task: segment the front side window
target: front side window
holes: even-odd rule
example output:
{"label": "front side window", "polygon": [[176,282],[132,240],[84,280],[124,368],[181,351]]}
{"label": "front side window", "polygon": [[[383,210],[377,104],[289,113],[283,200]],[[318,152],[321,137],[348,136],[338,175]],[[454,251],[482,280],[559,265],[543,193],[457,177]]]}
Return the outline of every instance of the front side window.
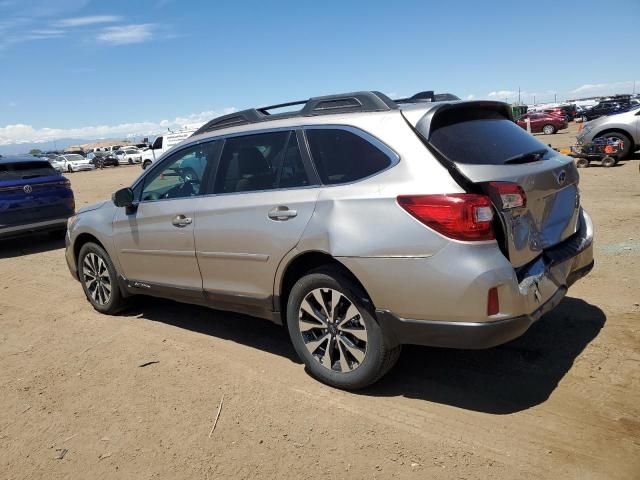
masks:
{"label": "front side window", "polygon": [[385,169],[391,165],[391,160],[389,156],[371,143],[358,135],[349,131],[341,129],[321,128],[323,129],[307,129],[306,133],[312,157],[321,180],[323,184],[337,184],[353,182],[368,177]]}
{"label": "front side window", "polygon": [[295,132],[289,131],[273,132],[228,138],[225,142],[216,179],[214,193],[227,193],[269,190],[280,188],[292,188],[306,186],[310,184],[305,170]]}
{"label": "front side window", "polygon": [[145,179],[141,197],[142,201],[183,198],[196,196],[202,194],[203,182],[207,163],[213,160],[215,141],[189,147],[173,154]]}

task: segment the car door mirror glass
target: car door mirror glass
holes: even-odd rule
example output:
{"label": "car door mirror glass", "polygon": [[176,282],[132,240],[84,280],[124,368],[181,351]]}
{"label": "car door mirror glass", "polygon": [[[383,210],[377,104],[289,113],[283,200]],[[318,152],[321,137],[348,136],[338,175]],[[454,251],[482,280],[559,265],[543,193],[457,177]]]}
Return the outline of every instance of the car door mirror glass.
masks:
{"label": "car door mirror glass", "polygon": [[112,200],[115,206],[120,207],[129,207],[133,205],[134,195],[133,190],[128,187],[119,190],[115,192],[112,196]]}

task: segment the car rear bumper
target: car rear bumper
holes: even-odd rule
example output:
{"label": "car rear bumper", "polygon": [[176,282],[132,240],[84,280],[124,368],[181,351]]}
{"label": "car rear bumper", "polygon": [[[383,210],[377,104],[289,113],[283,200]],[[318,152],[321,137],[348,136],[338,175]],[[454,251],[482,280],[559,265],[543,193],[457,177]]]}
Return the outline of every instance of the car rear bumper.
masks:
{"label": "car rear bumper", "polygon": [[7,238],[29,233],[56,230],[66,228],[67,217],[55,219],[7,227],[0,226],[0,238]]}
{"label": "car rear bumper", "polygon": [[[511,340],[521,335],[545,313],[554,308],[565,295],[569,287],[593,268],[593,225],[587,213],[582,211],[579,231],[566,241],[544,252],[536,261],[516,271],[502,254],[492,254],[490,250],[472,246],[443,251],[427,259],[341,259],[363,283],[375,306],[380,325],[392,343],[475,349],[488,348]],[[488,290],[496,287],[499,294],[499,313],[487,316]]]}
{"label": "car rear bumper", "polygon": [[564,297],[567,291],[566,287],[561,287],[547,302],[530,314],[508,319],[486,322],[451,322],[419,320],[401,318],[388,311],[376,310],[378,321],[387,338],[396,344],[409,344],[438,347],[466,349],[487,349],[505,343],[518,337],[525,333],[531,325],[543,315],[557,306]]}

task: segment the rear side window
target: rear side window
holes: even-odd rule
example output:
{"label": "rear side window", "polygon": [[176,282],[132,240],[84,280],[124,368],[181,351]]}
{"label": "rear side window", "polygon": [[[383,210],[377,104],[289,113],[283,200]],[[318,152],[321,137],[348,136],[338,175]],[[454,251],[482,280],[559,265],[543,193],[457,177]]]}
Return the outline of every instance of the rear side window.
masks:
{"label": "rear side window", "polygon": [[215,193],[226,193],[260,191],[287,188],[303,187],[310,184],[303,162],[295,132],[291,131],[278,131],[274,132],[228,138],[225,142],[216,179]]}
{"label": "rear side window", "polygon": [[391,165],[392,161],[389,156],[371,143],[363,138],[347,130],[326,128],[328,129],[307,129],[306,133],[312,157],[321,180],[323,184],[337,184],[353,182],[368,177],[385,169]]}
{"label": "rear side window", "polygon": [[[437,128],[433,130],[428,138],[429,144],[439,151],[445,158],[456,163],[469,164],[496,165],[502,165],[506,162],[524,154],[539,151],[548,151],[546,146],[515,123],[496,112],[490,111],[454,111],[444,113],[451,118],[439,119]],[[426,139],[430,132],[422,132],[420,121],[417,126],[418,130]]]}
{"label": "rear side window", "polygon": [[56,175],[56,172],[49,162],[43,161],[33,161],[29,162],[21,162],[0,164],[0,181],[5,180],[15,180],[35,178],[39,177]]}

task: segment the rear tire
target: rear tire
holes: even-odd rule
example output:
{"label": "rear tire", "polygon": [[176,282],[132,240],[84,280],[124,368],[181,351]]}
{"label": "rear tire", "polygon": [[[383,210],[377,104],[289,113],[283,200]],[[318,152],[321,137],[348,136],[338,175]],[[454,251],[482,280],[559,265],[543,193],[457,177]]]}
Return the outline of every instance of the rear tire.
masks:
{"label": "rear tire", "polygon": [[606,156],[602,158],[602,166],[606,168],[614,167],[617,162],[616,159],[610,156]]}
{"label": "rear tire", "polygon": [[556,129],[553,125],[549,124],[545,125],[544,125],[542,130],[545,135],[553,134],[556,133]]}
{"label": "rear tire", "polygon": [[90,242],[83,245],[79,252],[77,265],[78,271],[78,277],[88,300],[95,309],[101,313],[112,315],[120,311],[126,306],[126,302],[119,288],[116,270],[108,254],[102,247],[95,243]]}
{"label": "rear tire", "polygon": [[632,152],[632,143],[630,138],[626,135],[622,133],[618,132],[610,132],[599,136],[595,138],[598,138],[620,140],[624,146],[619,156],[620,159],[625,159],[629,157]]}
{"label": "rear tire", "polygon": [[361,389],[376,382],[394,366],[400,354],[401,346],[391,345],[375,319],[371,303],[365,292],[342,274],[339,269],[326,267],[311,272],[297,281],[290,292],[287,308],[287,325],[294,348],[310,374],[322,382],[340,389],[351,390]]}
{"label": "rear tire", "polygon": [[588,159],[584,158],[578,158],[576,161],[576,167],[579,168],[585,168],[589,167],[590,163]]}
{"label": "rear tire", "polygon": [[145,161],[143,164],[143,170],[146,170],[150,166],[152,162],[148,161]]}
{"label": "rear tire", "polygon": [[68,173],[73,173],[73,169],[72,169],[71,165],[68,165],[67,169]]}

